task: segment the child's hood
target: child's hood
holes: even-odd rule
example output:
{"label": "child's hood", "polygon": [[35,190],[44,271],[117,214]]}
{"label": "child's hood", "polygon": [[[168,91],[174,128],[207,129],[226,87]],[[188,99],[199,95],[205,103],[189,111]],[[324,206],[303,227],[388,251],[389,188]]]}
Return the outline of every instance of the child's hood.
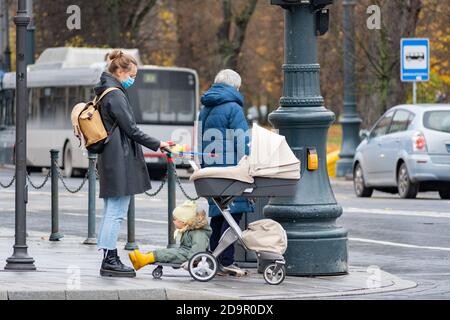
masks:
{"label": "child's hood", "polygon": [[212,230],[210,226],[209,225],[208,220],[205,213],[203,212],[199,212],[201,213],[198,213],[195,220],[193,224],[188,227],[186,231],[200,230],[204,230],[205,231],[210,235],[212,232]]}

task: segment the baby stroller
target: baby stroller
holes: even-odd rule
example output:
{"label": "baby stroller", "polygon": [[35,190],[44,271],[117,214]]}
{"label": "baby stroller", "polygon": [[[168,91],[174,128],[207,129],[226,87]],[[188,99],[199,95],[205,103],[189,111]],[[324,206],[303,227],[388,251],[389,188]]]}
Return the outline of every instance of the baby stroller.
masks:
{"label": "baby stroller", "polygon": [[[261,197],[289,197],[295,195],[297,182],[300,178],[300,162],[295,156],[286,141],[284,137],[255,125],[252,130],[251,154],[241,159],[238,165],[233,167],[212,167],[196,170],[190,178],[194,183],[198,196],[210,198],[219,209],[230,226],[223,234],[216,249],[212,253],[208,252],[197,253],[189,260],[188,267],[190,274],[195,280],[205,282],[214,278],[219,268],[217,258],[227,247],[238,241],[246,251],[253,251],[247,245],[243,236],[243,232],[233,218],[228,207],[236,197],[256,198]],[[263,267],[263,275],[266,282],[271,285],[277,285],[283,282],[286,275],[285,260],[281,252],[259,250],[255,252],[259,265]]]}

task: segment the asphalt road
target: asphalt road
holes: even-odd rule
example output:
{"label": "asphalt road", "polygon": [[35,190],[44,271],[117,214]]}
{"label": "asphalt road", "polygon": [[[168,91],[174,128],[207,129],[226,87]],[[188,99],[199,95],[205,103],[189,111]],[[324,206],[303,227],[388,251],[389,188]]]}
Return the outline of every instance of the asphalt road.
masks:
{"label": "asphalt road", "polygon": [[[376,267],[405,279],[414,280],[419,287],[405,291],[381,295],[372,295],[352,299],[450,299],[450,201],[440,199],[437,193],[420,193],[416,200],[404,200],[395,195],[376,192],[371,199],[356,198],[353,192],[352,183],[345,181],[333,181],[332,185],[338,202],[344,209],[344,214],[337,222],[349,230],[349,263],[354,266]],[[136,237],[138,242],[162,246],[166,244],[167,232],[167,190],[165,187],[158,196],[151,198],[145,195],[136,196]],[[80,236],[87,235],[87,185],[78,193],[74,195],[69,193],[60,184],[60,230],[63,234]],[[34,190],[30,187],[28,209],[28,229],[50,233],[50,183],[41,190]],[[14,188],[0,189],[0,203],[1,227],[14,229]],[[12,175],[12,171],[0,168],[0,182],[5,184]],[[97,200],[97,226],[99,225],[103,205],[101,200]],[[69,188],[74,188],[80,185],[82,179],[68,179]],[[183,181],[189,194],[195,195],[193,185],[187,180]],[[44,180],[41,173],[32,174],[33,181],[37,184]],[[126,240],[126,224],[123,224],[120,239]],[[185,200],[181,192],[177,189],[177,204]],[[206,201],[202,199],[198,205],[206,207]],[[156,180],[153,184],[155,189],[160,184]]]}

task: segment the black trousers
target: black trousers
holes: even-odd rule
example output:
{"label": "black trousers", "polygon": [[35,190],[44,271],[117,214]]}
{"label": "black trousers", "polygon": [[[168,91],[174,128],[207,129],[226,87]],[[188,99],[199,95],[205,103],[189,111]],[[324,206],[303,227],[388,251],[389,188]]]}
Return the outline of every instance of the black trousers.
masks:
{"label": "black trousers", "polygon": [[[210,247],[211,251],[214,251],[218,245],[220,239],[222,235],[230,226],[221,214],[220,216],[212,217],[210,223],[212,230],[212,234],[210,238]],[[223,266],[228,266],[234,263],[234,252],[235,254],[234,244],[228,247],[219,257],[219,263]],[[242,213],[240,214],[234,214],[232,215],[235,221],[239,224],[239,223],[243,215]]]}

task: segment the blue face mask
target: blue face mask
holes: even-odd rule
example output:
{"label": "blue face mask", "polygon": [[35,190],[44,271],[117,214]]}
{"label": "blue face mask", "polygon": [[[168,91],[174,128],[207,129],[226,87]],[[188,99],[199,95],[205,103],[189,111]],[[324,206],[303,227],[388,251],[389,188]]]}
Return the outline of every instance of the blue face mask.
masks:
{"label": "blue face mask", "polygon": [[121,82],[122,86],[126,89],[130,88],[134,83],[135,81],[135,79],[129,76],[127,80]]}

